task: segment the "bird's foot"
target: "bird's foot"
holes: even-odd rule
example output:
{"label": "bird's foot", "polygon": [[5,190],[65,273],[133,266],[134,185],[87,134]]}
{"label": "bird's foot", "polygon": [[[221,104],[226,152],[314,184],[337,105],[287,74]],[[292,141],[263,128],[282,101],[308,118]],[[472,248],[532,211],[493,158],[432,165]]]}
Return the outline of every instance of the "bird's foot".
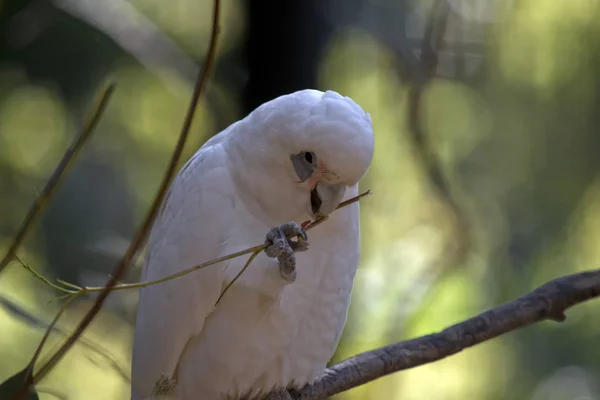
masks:
{"label": "bird's foot", "polygon": [[164,396],[169,394],[175,388],[176,384],[175,380],[164,375],[160,375],[162,376],[156,381],[152,394],[152,396]]}
{"label": "bird's foot", "polygon": [[[308,250],[309,244],[307,240],[307,234],[301,226],[294,222],[290,221],[271,229],[266,236],[266,243],[270,245],[265,250],[265,254],[269,257],[278,259],[279,263],[279,270],[282,278],[290,282],[294,282],[297,276],[296,269],[296,263],[295,252],[304,251]],[[297,236],[297,242],[291,239]]]}

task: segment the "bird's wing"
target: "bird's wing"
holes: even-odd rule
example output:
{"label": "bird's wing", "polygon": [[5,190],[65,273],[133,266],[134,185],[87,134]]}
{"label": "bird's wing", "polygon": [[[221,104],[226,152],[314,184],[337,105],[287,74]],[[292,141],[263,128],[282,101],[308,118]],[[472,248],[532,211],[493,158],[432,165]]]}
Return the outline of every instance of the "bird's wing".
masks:
{"label": "bird's wing", "polygon": [[[228,172],[225,151],[218,138],[214,137],[194,155],[182,169],[174,181],[150,235],[142,276],[143,281],[154,280],[189,268],[220,256],[226,238],[233,201],[234,188]],[[212,310],[222,288],[224,274],[222,265],[213,265],[178,278],[141,289],[133,348],[132,371],[132,392],[134,396],[146,398],[152,391],[155,383],[162,375],[172,378],[180,357],[189,339],[201,331],[205,320]]]}

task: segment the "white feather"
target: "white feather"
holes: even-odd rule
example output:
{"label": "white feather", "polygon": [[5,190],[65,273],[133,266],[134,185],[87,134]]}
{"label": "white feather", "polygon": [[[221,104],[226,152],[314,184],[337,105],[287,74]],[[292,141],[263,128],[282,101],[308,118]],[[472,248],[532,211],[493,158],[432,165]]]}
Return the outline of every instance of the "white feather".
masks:
{"label": "white feather", "polygon": [[[359,261],[359,205],[354,204],[332,214],[329,220],[309,232],[310,250],[297,254],[297,280],[290,284],[280,277],[276,260],[259,255],[217,306],[213,307],[221,291],[241,269],[248,258],[238,258],[165,283],[141,289],[133,352],[132,398],[148,398],[159,375],[177,376],[176,399],[220,399],[227,395],[266,392],[275,387],[302,386],[322,372],[335,350],[345,322],[352,284]],[[151,280],[263,242],[268,229],[290,220],[300,223],[308,219],[306,193],[299,189],[289,159],[291,153],[310,145],[336,173],[350,184],[345,199],[358,195],[356,182],[364,175],[372,158],[373,140],[370,118],[352,101],[335,93],[306,90],[273,100],[207,142],[184,167],[173,184],[164,208],[151,233],[142,279]],[[335,152],[335,148],[345,151],[348,159]]]}

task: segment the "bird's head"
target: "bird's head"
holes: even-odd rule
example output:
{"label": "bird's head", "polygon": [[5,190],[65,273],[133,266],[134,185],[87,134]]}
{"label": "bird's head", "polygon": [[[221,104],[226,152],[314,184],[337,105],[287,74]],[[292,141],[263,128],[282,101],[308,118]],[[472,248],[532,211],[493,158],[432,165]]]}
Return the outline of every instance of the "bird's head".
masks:
{"label": "bird's head", "polygon": [[[231,138],[237,143],[234,157],[239,161],[238,166],[245,169],[240,175],[241,183],[249,189],[264,211],[277,214],[276,218],[282,220],[307,218],[317,218],[329,215],[340,204],[347,188],[356,185],[368,170],[373,156],[374,138],[370,116],[349,98],[332,91],[323,92],[308,89],[279,97],[260,106],[241,122],[232,133]],[[253,176],[251,171],[260,171],[260,176]]]}

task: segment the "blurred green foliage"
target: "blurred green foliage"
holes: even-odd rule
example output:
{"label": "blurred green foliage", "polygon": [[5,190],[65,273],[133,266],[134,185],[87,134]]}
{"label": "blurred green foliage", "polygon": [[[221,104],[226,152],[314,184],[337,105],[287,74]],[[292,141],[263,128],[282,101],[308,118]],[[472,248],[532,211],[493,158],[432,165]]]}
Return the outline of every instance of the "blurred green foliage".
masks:
{"label": "blurred green foliage", "polygon": [[[319,87],[350,95],[371,114],[376,134],[375,162],[361,186],[375,193],[362,202],[363,262],[357,276],[348,323],[335,360],[388,343],[436,331],[524,293],[557,276],[597,267],[600,256],[600,134],[600,79],[599,0],[523,0],[495,8],[492,21],[479,12],[481,2],[463,0],[454,17],[464,32],[483,31],[478,67],[458,79],[437,78],[427,85],[419,118],[472,232],[467,254],[457,262],[449,261],[462,232],[444,197],[439,195],[423,170],[408,132],[407,107],[409,83],[398,75],[403,59],[368,30],[353,26],[338,30],[321,58]],[[89,286],[103,283],[153,196],[177,134],[192,89],[175,71],[163,71],[160,77],[124,53],[92,27],[53,10],[36,40],[18,35],[12,50],[4,46],[0,67],[0,251],[5,249],[27,208],[63,153],[95,91],[110,77],[118,82],[117,92],[100,127],[43,220],[19,254],[46,274]],[[565,324],[544,323],[510,334],[433,364],[389,376],[336,397],[342,399],[524,399],[542,400],[600,399],[599,304],[594,302],[572,309]],[[86,342],[75,347],[54,372],[40,384],[40,399],[126,399],[129,392],[128,372],[136,293],[119,293],[114,295],[84,336]],[[43,333],[42,325],[57,311],[56,295],[14,263],[0,276],[0,381],[24,368]],[[179,0],[170,8],[155,0],[131,0],[132,4],[194,56],[206,50],[211,1]],[[221,105],[216,108],[205,101],[200,108],[186,154],[186,160],[209,136],[241,116],[238,95],[217,81],[210,89]],[[242,39],[244,26],[239,1],[225,1],[223,49],[234,47]],[[68,332],[91,303],[89,299],[76,303],[59,325],[62,331]],[[46,348],[50,352],[64,336],[57,332]],[[0,13],[10,11],[11,2],[0,2]],[[430,2],[414,2],[413,9],[426,9]],[[137,268],[129,278],[137,279]]]}

